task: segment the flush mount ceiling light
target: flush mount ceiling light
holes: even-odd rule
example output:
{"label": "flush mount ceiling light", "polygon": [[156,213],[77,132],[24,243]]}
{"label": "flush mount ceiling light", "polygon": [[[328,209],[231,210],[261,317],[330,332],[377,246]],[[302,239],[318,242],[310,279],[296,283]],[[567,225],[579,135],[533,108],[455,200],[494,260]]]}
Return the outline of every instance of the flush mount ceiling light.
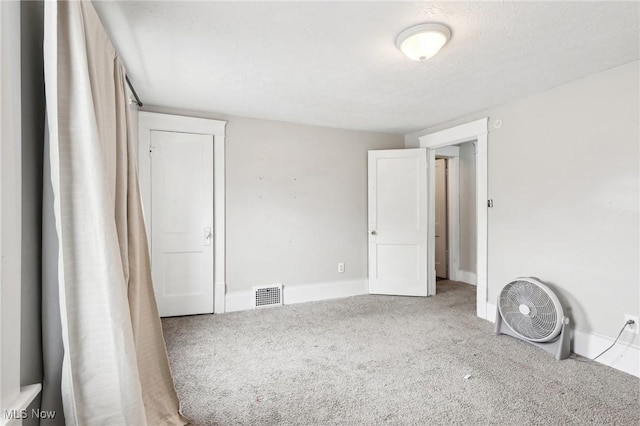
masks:
{"label": "flush mount ceiling light", "polygon": [[433,23],[424,23],[409,28],[400,33],[396,41],[396,46],[410,59],[418,61],[424,61],[435,55],[447,42],[451,36],[451,32],[449,28],[443,24]]}

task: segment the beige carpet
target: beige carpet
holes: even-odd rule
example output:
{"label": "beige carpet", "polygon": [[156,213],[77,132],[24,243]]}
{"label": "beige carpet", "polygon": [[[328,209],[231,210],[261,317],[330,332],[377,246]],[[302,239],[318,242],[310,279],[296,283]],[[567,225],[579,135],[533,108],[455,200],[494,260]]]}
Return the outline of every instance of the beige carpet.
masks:
{"label": "beige carpet", "polygon": [[570,360],[557,361],[545,352],[511,337],[493,335],[493,324],[475,317],[475,287],[453,282],[438,282],[438,296],[427,298],[366,296],[227,314],[171,318],[163,320],[170,360],[184,414],[196,425],[366,425],[489,424],[504,425],[543,424],[599,424],[636,425],[640,423],[639,379],[596,363]]}

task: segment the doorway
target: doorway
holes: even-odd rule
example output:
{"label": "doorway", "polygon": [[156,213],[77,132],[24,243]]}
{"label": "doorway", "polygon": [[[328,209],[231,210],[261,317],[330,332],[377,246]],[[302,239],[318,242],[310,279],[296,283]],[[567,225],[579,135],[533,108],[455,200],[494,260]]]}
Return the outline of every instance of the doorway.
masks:
{"label": "doorway", "polygon": [[435,294],[436,286],[435,247],[436,241],[435,237],[436,229],[435,223],[436,209],[435,195],[436,191],[436,149],[450,147],[469,142],[475,143],[475,221],[476,239],[475,243],[476,253],[475,263],[476,279],[476,312],[479,317],[487,319],[487,208],[485,202],[487,198],[487,129],[488,117],[479,120],[441,131],[422,136],[419,139],[421,148],[426,148],[428,153],[429,183],[429,230],[428,269],[429,273],[428,282],[430,293]]}
{"label": "doorway", "polygon": [[448,199],[448,159],[441,157],[436,157],[435,184],[435,258],[436,280],[445,280],[450,278],[449,265],[449,248]]}
{"label": "doorway", "polygon": [[[477,282],[476,273],[476,252],[477,248],[476,227],[476,170],[475,166],[476,145],[473,141],[436,149],[435,192],[435,218],[436,280],[448,279],[463,282],[475,286]],[[446,244],[443,240],[442,234],[446,239]]]}

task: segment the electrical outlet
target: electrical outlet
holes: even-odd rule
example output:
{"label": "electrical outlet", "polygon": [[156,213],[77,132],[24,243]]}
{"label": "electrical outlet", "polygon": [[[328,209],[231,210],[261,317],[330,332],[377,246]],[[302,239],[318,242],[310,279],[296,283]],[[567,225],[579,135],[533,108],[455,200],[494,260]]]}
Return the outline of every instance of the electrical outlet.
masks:
{"label": "electrical outlet", "polygon": [[345,263],[341,263],[343,262],[339,263],[338,264],[338,273],[344,273],[345,271]]}
{"label": "electrical outlet", "polygon": [[639,318],[640,317],[631,315],[625,314],[625,322],[629,320],[633,320],[635,324],[627,325],[624,330],[628,332],[636,334],[640,334],[640,323]]}

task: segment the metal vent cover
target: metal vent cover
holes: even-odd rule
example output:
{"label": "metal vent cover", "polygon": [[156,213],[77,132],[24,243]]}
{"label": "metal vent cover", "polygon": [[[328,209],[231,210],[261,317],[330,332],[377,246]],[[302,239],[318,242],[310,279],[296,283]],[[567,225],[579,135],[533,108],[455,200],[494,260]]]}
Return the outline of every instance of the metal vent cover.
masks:
{"label": "metal vent cover", "polygon": [[257,286],[253,287],[253,297],[252,302],[253,308],[258,308],[276,306],[283,306],[282,293],[282,284],[277,284],[275,285]]}

